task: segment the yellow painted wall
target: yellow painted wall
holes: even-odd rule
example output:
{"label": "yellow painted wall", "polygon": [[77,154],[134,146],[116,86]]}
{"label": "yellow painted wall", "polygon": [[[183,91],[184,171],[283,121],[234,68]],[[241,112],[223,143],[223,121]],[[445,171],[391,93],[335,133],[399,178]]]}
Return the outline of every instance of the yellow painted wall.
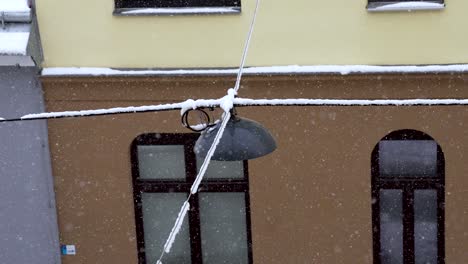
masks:
{"label": "yellow painted wall", "polygon": [[[468,0],[446,0],[446,9],[438,11],[427,11],[388,13],[370,13],[366,11],[367,0],[262,0],[247,65],[252,66],[285,65],[295,64],[304,65],[331,64],[435,64],[468,63],[468,15]],[[123,67],[130,68],[191,67],[234,67],[238,65],[256,0],[242,0],[243,9],[241,15],[167,16],[125,17],[113,16],[114,0],[37,0],[37,10],[45,58],[45,67]]]}

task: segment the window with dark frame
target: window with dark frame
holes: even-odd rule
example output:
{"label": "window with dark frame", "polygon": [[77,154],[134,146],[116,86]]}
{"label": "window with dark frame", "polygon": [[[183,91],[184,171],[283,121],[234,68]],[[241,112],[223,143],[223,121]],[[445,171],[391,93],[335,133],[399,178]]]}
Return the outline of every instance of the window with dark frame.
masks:
{"label": "window with dark frame", "polygon": [[116,0],[115,2],[116,8],[175,8],[198,7],[241,7],[241,0]]}
{"label": "window with dark frame", "polygon": [[422,132],[414,130],[400,130],[391,133],[382,139],[372,151],[372,204],[374,259],[374,264],[445,264],[444,233],[444,189],[445,167],[444,155],[439,145],[428,135]]}
{"label": "window with dark frame", "polygon": [[[190,200],[190,209],[179,234],[175,241],[170,254],[164,255],[164,263],[191,263],[195,264],[204,263],[252,263],[249,196],[248,174],[247,161],[232,162],[216,161],[211,161],[198,193],[192,196]],[[193,150],[194,143],[200,134],[145,134],[136,138],[131,145],[131,156],[137,236],[138,256],[140,264],[156,263],[181,207],[183,203],[187,198],[198,170],[203,160],[197,158]]]}

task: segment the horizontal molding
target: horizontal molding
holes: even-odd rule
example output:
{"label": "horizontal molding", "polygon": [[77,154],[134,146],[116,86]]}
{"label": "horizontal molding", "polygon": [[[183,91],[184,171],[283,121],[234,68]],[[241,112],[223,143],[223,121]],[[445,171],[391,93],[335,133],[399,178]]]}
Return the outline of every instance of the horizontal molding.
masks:
{"label": "horizontal molding", "polygon": [[[251,75],[290,75],[313,74],[338,74],[342,75],[357,74],[371,74],[394,73],[439,73],[468,72],[468,64],[452,64],[448,65],[411,65],[389,66],[365,65],[321,65],[301,66],[297,65],[277,66],[248,67],[244,69],[244,74]],[[206,68],[184,69],[123,69],[107,68],[85,67],[51,67],[42,69],[41,76],[186,76],[194,76],[205,75],[209,76],[224,75],[235,75],[239,72],[237,68]]]}

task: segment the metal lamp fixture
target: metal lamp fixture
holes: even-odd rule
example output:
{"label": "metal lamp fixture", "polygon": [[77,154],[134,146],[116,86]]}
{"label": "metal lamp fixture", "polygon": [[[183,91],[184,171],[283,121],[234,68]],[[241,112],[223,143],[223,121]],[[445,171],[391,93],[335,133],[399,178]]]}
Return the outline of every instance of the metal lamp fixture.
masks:
{"label": "metal lamp fixture", "polygon": [[[276,149],[276,143],[270,132],[257,122],[249,119],[238,117],[233,110],[231,117],[226,126],[226,127],[214,154],[211,160],[230,161],[236,161],[252,159],[267,155]],[[194,150],[197,155],[204,158],[212,144],[222,122],[218,122],[218,123],[203,130],[195,145]]]}

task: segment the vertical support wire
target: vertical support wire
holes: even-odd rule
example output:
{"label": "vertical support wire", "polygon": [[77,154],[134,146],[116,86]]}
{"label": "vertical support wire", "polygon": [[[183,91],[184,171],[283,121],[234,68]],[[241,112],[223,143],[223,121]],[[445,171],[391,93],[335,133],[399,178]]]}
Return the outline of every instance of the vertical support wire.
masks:
{"label": "vertical support wire", "polygon": [[[205,173],[211,159],[222,136],[228,121],[231,117],[231,113],[227,110],[223,115],[222,122],[213,142],[200,168],[200,170],[191,188],[191,190],[186,200],[183,204],[176,220],[162,251],[160,256],[156,262],[156,264],[162,264],[162,260],[165,254],[170,252],[173,243],[180,229],[186,214],[189,209],[189,201],[193,194],[197,193],[200,184],[203,179]],[[245,44],[241,61],[234,89],[236,93],[239,89],[246,58],[248,51],[258,10],[260,0],[256,0],[256,5]]]}
{"label": "vertical support wire", "polygon": [[260,0],[256,0],[256,4],[252,20],[250,26],[246,41],[244,47],[243,53],[240,64],[239,70],[237,76],[236,83],[234,89],[237,92],[239,89],[245,63],[252,35],[258,11]]}

